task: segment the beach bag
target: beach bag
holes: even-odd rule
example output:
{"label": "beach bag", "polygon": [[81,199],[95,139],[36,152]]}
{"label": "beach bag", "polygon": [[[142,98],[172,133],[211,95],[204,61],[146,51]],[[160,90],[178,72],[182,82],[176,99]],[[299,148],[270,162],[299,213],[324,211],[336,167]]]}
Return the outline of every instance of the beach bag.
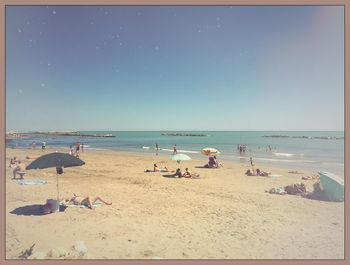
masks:
{"label": "beach bag", "polygon": [[63,168],[61,167],[56,167],[56,170],[57,174],[63,174]]}

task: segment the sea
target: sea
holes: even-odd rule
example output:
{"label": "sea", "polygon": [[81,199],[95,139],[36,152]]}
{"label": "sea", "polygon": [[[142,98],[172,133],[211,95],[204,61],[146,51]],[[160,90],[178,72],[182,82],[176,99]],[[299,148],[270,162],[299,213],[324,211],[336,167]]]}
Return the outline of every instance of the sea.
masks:
{"label": "sea", "polygon": [[[179,153],[184,153],[195,159],[203,159],[204,165],[208,158],[201,154],[202,149],[208,147],[216,148],[220,151],[219,160],[223,161],[233,161],[247,164],[251,156],[256,166],[268,172],[268,166],[282,167],[294,171],[308,170],[313,172],[324,171],[330,172],[344,178],[344,131],[338,131],[170,131],[78,131],[82,134],[111,134],[116,137],[105,138],[72,136],[45,136],[32,134],[25,138],[6,141],[6,146],[12,148],[31,148],[32,142],[36,141],[39,149],[42,141],[45,141],[47,146],[54,148],[66,148],[69,152],[69,147],[77,142],[84,143],[84,150],[114,150],[134,152],[152,155],[156,153],[155,147],[158,143],[160,155],[172,155],[173,145],[176,144]],[[208,136],[182,136],[164,135],[164,133],[193,134],[204,134]],[[241,153],[238,149],[238,145],[246,145],[246,151]]]}

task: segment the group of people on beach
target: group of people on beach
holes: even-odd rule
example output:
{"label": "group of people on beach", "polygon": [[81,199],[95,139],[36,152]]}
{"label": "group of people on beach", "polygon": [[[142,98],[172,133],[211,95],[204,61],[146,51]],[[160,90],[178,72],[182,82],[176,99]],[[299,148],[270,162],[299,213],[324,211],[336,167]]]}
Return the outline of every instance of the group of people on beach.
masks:
{"label": "group of people on beach", "polygon": [[237,151],[238,149],[240,153],[245,153],[247,148],[247,145],[245,144],[238,144],[237,147]]}
{"label": "group of people on beach", "polygon": [[180,168],[178,168],[175,170],[169,170],[166,166],[159,168],[156,164],[153,165],[153,170],[151,169],[146,169],[145,171],[146,173],[153,172],[169,172],[174,174],[170,175],[168,175],[177,178],[182,178],[180,177],[189,178],[198,178],[199,176],[199,174],[195,173],[191,173],[187,167],[185,170],[185,172],[182,172]]}
{"label": "group of people on beach", "polygon": [[218,161],[216,156],[209,156],[209,160],[208,163],[204,165],[204,168],[219,168],[221,165],[221,167],[224,166],[220,163]]}
{"label": "group of people on beach", "polygon": [[80,149],[82,153],[84,149],[84,144],[79,142],[77,142],[75,146],[75,150],[73,147],[73,145],[70,145],[70,149],[69,154],[72,155],[73,155],[79,158]]}

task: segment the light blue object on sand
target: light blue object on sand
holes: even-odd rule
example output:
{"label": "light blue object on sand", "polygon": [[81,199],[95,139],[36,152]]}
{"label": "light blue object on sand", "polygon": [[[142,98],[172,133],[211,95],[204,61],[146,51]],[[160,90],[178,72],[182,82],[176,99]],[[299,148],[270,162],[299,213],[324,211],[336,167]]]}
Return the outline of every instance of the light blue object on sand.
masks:
{"label": "light blue object on sand", "polygon": [[24,185],[39,185],[46,184],[47,182],[46,180],[40,179],[13,179],[13,182],[14,180],[17,184]]}
{"label": "light blue object on sand", "polygon": [[344,180],[342,179],[338,176],[334,174],[327,172],[321,171],[319,172],[318,172],[320,176],[320,181],[324,191],[330,200],[335,201],[344,201]]}
{"label": "light blue object on sand", "polygon": [[180,162],[181,161],[192,160],[190,159],[192,158],[185,154],[175,154],[177,155],[173,155],[171,158],[171,160],[174,160],[178,162],[179,164]]}
{"label": "light blue object on sand", "polygon": [[[79,205],[73,204],[61,204],[68,207],[79,208],[88,208],[88,206],[80,204]],[[93,205],[91,206],[95,207],[93,208],[101,206],[103,204],[99,201],[95,201],[97,202],[93,203]]]}

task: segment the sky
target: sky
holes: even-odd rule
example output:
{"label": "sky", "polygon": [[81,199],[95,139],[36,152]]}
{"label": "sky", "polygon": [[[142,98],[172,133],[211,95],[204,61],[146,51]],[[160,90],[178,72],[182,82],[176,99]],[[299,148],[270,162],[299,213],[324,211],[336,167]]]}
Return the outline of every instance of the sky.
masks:
{"label": "sky", "polygon": [[10,6],[6,6],[6,131],[65,130],[258,130],[344,130],[344,8],[339,6]]}

